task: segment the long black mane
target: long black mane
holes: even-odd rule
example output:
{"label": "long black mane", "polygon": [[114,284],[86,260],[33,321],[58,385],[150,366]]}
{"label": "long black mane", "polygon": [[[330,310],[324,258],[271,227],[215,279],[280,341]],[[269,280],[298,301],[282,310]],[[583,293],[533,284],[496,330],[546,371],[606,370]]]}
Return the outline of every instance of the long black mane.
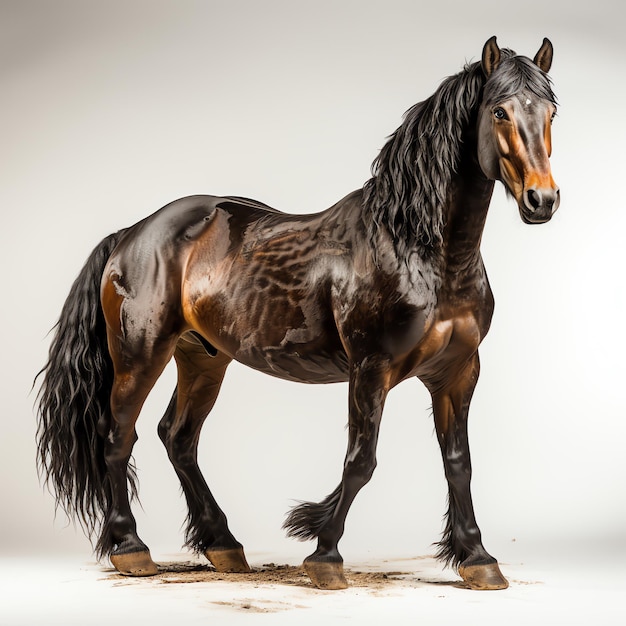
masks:
{"label": "long black mane", "polygon": [[528,57],[516,56],[512,50],[502,49],[502,60],[497,70],[486,80],[480,62],[469,64],[459,73],[445,79],[435,93],[428,99],[415,105],[406,112],[402,124],[389,138],[372,165],[372,178],[364,184],[364,215],[369,241],[373,244],[380,228],[385,228],[391,237],[397,254],[401,259],[414,250],[424,252],[435,249],[442,243],[445,220],[444,208],[447,204],[451,180],[459,165],[464,137],[470,121],[474,119],[483,98],[489,105],[504,100],[516,93],[525,90],[537,96],[556,103],[549,78]]}

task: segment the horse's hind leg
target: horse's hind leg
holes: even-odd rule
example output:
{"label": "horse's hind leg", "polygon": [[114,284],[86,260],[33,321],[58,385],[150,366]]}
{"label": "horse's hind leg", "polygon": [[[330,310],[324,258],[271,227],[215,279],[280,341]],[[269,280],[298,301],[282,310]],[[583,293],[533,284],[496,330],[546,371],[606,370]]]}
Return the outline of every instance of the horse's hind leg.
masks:
{"label": "horse's hind leg", "polygon": [[186,334],[178,342],[175,353],[178,370],[178,384],[167,411],[159,425],[159,435],[167,450],[170,459],[180,480],[187,501],[189,513],[187,522],[186,545],[195,551],[204,553],[218,571],[245,572],[251,571],[245,558],[242,545],[236,540],[229,530],[226,517],[215,500],[198,466],[197,459],[197,449],[201,428],[206,417],[214,405],[227,367],[231,359],[220,353],[213,357],[209,356],[205,347],[191,334]]}
{"label": "horse's hind leg", "polygon": [[151,342],[141,341],[130,341],[116,335],[108,341],[115,370],[111,399],[111,419],[104,417],[99,424],[99,432],[105,439],[105,460],[110,488],[110,501],[98,548],[100,554],[109,554],[112,563],[121,574],[133,576],[147,576],[157,573],[157,567],[151,558],[148,548],[138,536],[134,517],[131,510],[128,494],[128,483],[129,461],[133,446],[137,439],[135,424],[146,397],[172,355],[174,344],[174,339]]}

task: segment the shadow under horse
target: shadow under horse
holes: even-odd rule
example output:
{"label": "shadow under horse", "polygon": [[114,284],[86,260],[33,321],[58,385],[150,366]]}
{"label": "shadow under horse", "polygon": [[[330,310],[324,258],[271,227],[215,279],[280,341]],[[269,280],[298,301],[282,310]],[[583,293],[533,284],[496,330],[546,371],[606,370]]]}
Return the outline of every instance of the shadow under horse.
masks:
{"label": "shadow under horse", "polygon": [[248,563],[197,465],[197,447],[202,424],[215,402],[228,365],[233,360],[282,379],[308,383],[348,382],[349,412],[348,446],[340,485],[320,503],[302,503],[291,510],[284,525],[289,535],[304,540],[315,539],[318,545],[303,565],[318,588],[337,589],[347,586],[338,546],[351,503],[374,472],[380,423],[387,392],[408,378],[418,377],[431,393],[435,424],[449,490],[449,507],[438,557],[455,568],[472,589],[502,589],[508,585],[496,561],[483,546],[470,495],[471,468],[467,429],[469,404],[479,375],[478,347],[490,327],[494,301],[480,253],[480,242],[495,181],[501,181],[517,203],[522,220],[534,225],[549,221],[559,205],[559,191],[550,173],[551,127],[556,102],[548,75],[554,50],[546,38],[533,60],[498,47],[495,36],[485,44],[481,59],[444,81],[431,97],[410,109],[373,164],[371,180],[327,210],[313,215],[285,214],[253,200],[236,197],[193,196],[177,200],[138,223],[104,239],[92,253],[72,287],[57,324],[39,394],[38,461],[42,475],[55,492],[57,504],[82,524],[100,557],[107,556],[121,573],[132,576],[152,575],[158,570],[138,533],[129,502],[138,491],[130,453],[136,440],[135,424],[148,393],[173,356],[178,368],[178,383],[158,431],[181,482],[189,508],[185,545],[205,555],[218,571],[249,571]]}

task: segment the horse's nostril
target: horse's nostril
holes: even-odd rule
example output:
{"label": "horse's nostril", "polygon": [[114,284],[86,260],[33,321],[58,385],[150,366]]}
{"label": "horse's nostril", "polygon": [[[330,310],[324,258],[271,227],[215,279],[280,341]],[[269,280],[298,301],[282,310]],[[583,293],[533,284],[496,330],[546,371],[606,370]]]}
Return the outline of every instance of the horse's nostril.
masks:
{"label": "horse's nostril", "polygon": [[532,187],[526,190],[524,196],[524,203],[528,219],[534,223],[542,223],[549,220],[558,207],[559,201],[559,190],[547,187],[543,188]]}
{"label": "horse's nostril", "polygon": [[527,192],[527,202],[528,206],[532,211],[536,211],[541,205],[542,199],[541,193],[534,189],[529,189]]}

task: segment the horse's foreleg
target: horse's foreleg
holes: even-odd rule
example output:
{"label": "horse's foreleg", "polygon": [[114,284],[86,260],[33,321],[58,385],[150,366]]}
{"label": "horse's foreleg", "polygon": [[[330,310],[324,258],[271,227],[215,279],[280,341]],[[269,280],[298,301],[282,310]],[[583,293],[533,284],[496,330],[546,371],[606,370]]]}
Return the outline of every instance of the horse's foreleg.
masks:
{"label": "horse's foreleg", "polygon": [[189,514],[187,522],[186,545],[195,551],[204,553],[218,571],[227,572],[250,572],[242,547],[229,530],[226,517],[215,500],[197,464],[197,449],[201,429],[205,419],[215,403],[226,369],[231,359],[219,354],[213,358],[208,355],[204,347],[197,342],[183,338],[179,342],[175,353],[178,369],[178,384],[167,411],[159,425],[159,435],[167,450],[170,459],[179,478],[187,501]]}
{"label": "horse's foreleg", "polygon": [[304,566],[312,581],[318,588],[337,589],[348,587],[343,572],[343,560],[338,550],[338,542],[343,534],[347,513],[359,490],[368,483],[376,466],[376,449],[383,407],[388,389],[388,363],[385,358],[369,357],[351,367],[349,391],[349,440],[341,484],[333,493],[320,503],[305,503],[292,510],[285,523],[289,535],[304,539],[317,537],[318,543],[316,551],[305,560]]}
{"label": "horse's foreleg", "polygon": [[502,589],[507,587],[508,583],[501,573],[496,560],[488,554],[482,544],[481,535],[475,517],[470,490],[471,468],[467,423],[470,402],[479,374],[479,361],[476,353],[451,382],[439,386],[432,394],[434,415],[437,434],[442,453],[446,477],[449,488],[449,504],[446,527],[437,557],[456,567],[467,584],[473,589]]}

